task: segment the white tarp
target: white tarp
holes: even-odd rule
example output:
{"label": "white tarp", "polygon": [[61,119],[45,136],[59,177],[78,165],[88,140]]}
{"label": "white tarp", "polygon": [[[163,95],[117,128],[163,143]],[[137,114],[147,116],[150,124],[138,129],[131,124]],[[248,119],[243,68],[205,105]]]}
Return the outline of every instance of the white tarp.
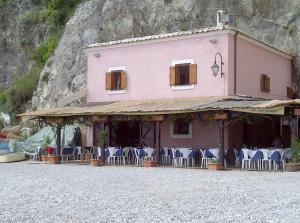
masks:
{"label": "white tarp", "polygon": [[[35,134],[27,139],[26,141],[22,142],[16,142],[12,143],[14,148],[15,152],[20,151],[22,151],[27,154],[34,154],[39,146],[43,146],[43,142],[45,138],[45,137],[49,136],[50,140],[51,141],[50,146],[56,148],[56,127],[48,126],[46,126],[39,131]],[[62,127],[61,136],[61,145],[64,146],[75,146],[78,142],[80,139],[80,129],[78,125],[66,125],[63,129]]]}

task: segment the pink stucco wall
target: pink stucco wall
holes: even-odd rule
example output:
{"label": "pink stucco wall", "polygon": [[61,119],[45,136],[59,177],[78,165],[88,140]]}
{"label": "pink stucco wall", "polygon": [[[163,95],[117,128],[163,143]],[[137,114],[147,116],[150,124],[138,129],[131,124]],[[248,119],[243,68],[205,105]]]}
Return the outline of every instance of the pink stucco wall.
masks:
{"label": "pink stucco wall", "polygon": [[[228,63],[227,53],[228,43],[228,34],[223,32],[218,34],[210,35],[199,34],[195,36],[190,36],[184,39],[180,38],[165,41],[155,42],[147,42],[137,45],[132,44],[127,46],[125,45],[108,48],[95,48],[87,50],[88,62],[87,80],[88,98],[88,102],[109,101],[140,99],[151,99],[170,98],[189,97],[210,96],[214,95],[219,96],[227,95]],[[184,59],[193,59],[197,65],[197,83],[194,89],[182,90],[172,90],[169,81],[169,70],[173,60],[181,60]],[[127,88],[125,94],[121,94],[109,95],[105,88],[105,74],[110,67],[119,67],[125,65],[127,73]],[[213,77],[211,70],[214,60],[214,54],[220,52],[223,56],[225,77]],[[209,39],[217,39],[217,44],[210,44]],[[93,56],[96,52],[100,53],[100,57]]]}
{"label": "pink stucco wall", "polygon": [[[209,121],[205,122],[200,120],[193,120],[192,123],[192,138],[186,139],[171,138],[170,135],[170,120],[165,120],[161,125],[161,146],[172,147],[184,146],[189,147],[199,148],[220,147],[219,134],[218,122],[216,121]],[[225,135],[225,145],[227,145],[227,138]],[[227,132],[227,128],[225,131]]]}
{"label": "pink stucco wall", "polygon": [[[286,90],[287,87],[291,87],[292,83],[291,66],[291,59],[287,58],[269,50],[256,45],[253,43],[240,38],[238,38],[237,43],[237,94],[249,95],[249,96],[266,98],[281,99],[285,99],[287,95]],[[270,92],[268,93],[261,92],[260,85],[260,80],[261,74],[266,74],[271,78],[271,83]],[[233,45],[233,40],[229,42]]]}

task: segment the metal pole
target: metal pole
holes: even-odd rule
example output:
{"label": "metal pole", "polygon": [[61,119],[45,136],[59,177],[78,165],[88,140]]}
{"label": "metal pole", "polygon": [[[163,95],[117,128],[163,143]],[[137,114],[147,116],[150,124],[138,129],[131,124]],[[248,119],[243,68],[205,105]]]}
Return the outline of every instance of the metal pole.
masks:
{"label": "metal pole", "polygon": [[57,123],[56,136],[57,136],[56,138],[57,148],[56,155],[61,155],[61,131],[62,125],[59,123]]}
{"label": "metal pole", "polygon": [[160,150],[159,152],[160,146],[160,122],[158,121],[156,121],[155,126],[155,147],[157,150],[158,151],[156,155],[157,157],[157,162],[160,163]]}
{"label": "metal pole", "polygon": [[220,120],[220,146],[221,144],[220,151],[220,161],[224,167],[224,120]]}

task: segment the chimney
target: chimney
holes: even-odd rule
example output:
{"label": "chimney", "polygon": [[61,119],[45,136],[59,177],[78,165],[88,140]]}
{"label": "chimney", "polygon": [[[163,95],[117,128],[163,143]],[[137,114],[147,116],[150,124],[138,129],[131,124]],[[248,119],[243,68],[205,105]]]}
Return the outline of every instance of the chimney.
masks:
{"label": "chimney", "polygon": [[222,28],[225,25],[229,25],[234,26],[235,20],[235,19],[234,15],[230,14],[226,14],[223,10],[219,10],[217,13],[217,26],[218,28]]}
{"label": "chimney", "polygon": [[223,23],[221,21],[221,17],[224,13],[224,11],[223,10],[219,10],[217,13],[217,27],[219,28],[223,27]]}

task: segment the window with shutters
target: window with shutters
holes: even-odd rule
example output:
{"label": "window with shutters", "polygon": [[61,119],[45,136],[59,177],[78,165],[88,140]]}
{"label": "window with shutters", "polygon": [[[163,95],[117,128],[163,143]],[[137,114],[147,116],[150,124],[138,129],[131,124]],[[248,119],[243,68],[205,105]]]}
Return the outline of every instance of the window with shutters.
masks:
{"label": "window with shutters", "polygon": [[260,82],[261,87],[261,91],[266,93],[270,92],[270,77],[265,74],[262,74],[261,77],[261,84]]}
{"label": "window with shutters", "polygon": [[197,82],[197,65],[195,64],[193,59],[184,59],[186,60],[182,60],[172,61],[172,65],[170,68],[170,84],[174,90],[179,89],[189,89],[194,88],[194,86]]}
{"label": "window with shutters", "polygon": [[127,81],[125,67],[118,67],[114,68],[110,68],[109,71],[109,72],[106,73],[106,90],[110,91],[108,92],[109,94],[124,93],[127,86]]}
{"label": "window with shutters", "polygon": [[170,136],[173,138],[192,138],[192,124],[190,120],[185,119],[181,118],[182,119],[177,119],[171,122],[170,129]]}

